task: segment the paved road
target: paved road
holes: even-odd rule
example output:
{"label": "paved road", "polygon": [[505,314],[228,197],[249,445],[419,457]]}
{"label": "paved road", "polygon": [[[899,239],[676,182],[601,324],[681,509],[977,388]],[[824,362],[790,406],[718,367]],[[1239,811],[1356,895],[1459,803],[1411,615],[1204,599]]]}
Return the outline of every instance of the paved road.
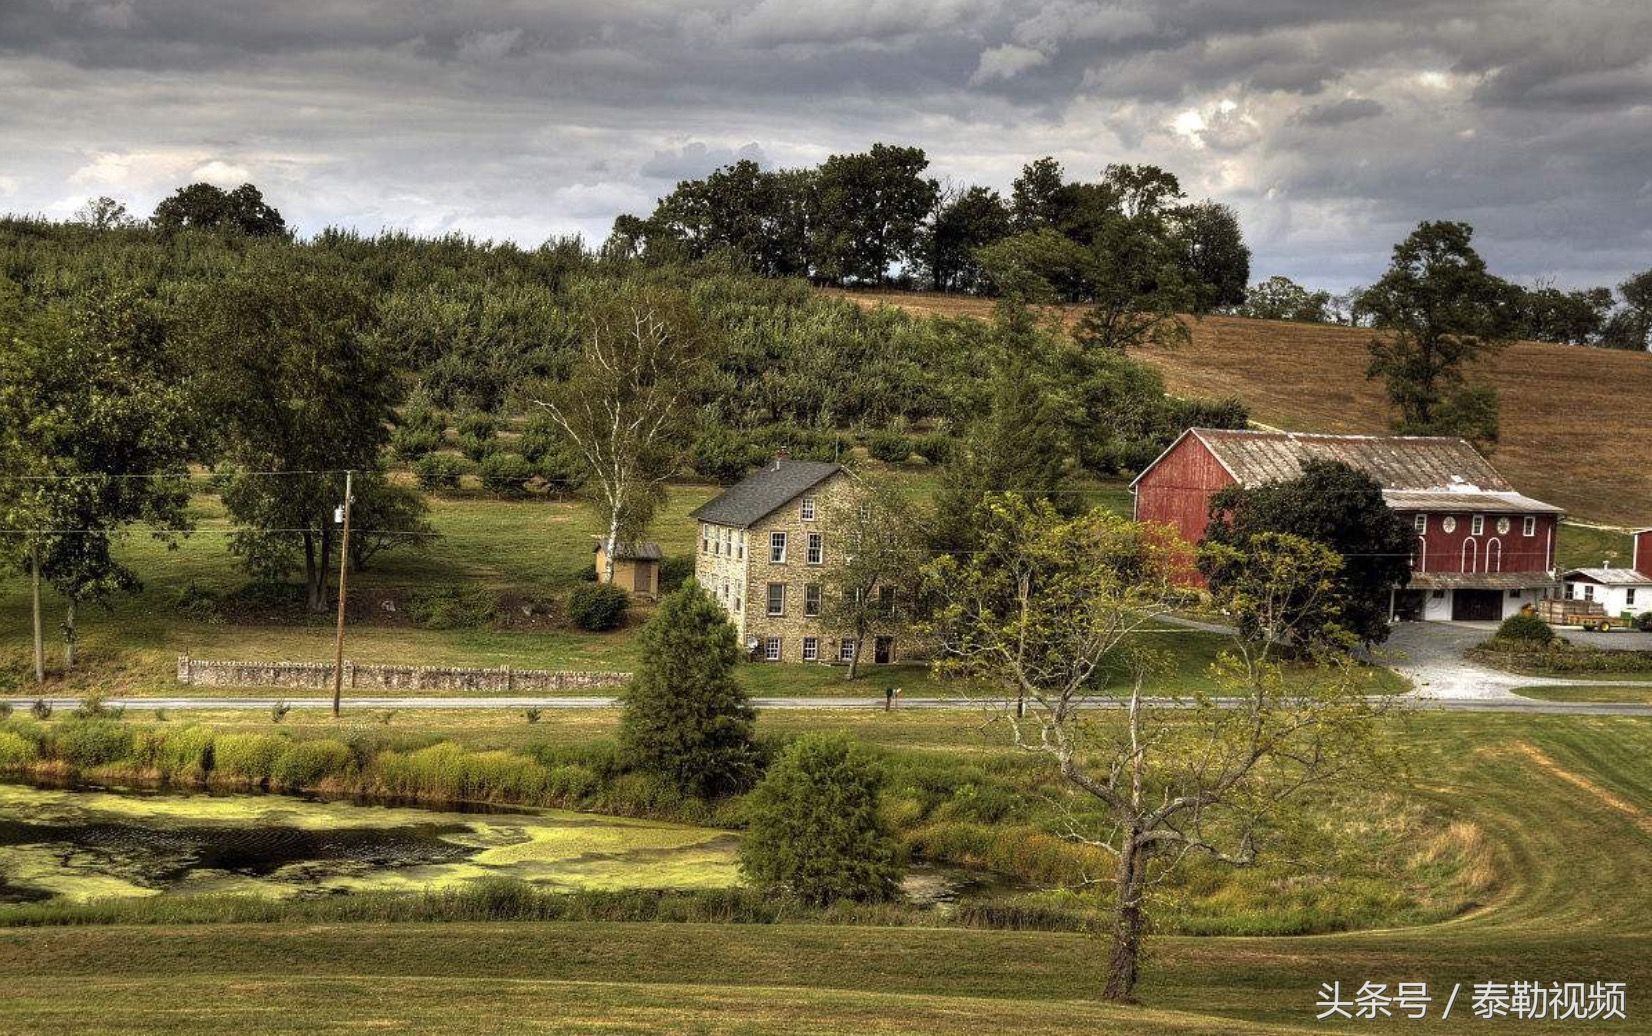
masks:
{"label": "paved road", "polygon": [[[474,710],[567,709],[604,709],[618,706],[618,699],[611,696],[551,697],[346,697],[345,712],[434,709]],[[1506,698],[1425,698],[1409,695],[1388,700],[1419,710],[1570,715],[1652,715],[1652,705],[1619,703],[1551,702],[1522,698],[1511,694]],[[106,706],[127,708],[135,713],[156,710],[268,710],[280,700],[295,709],[329,709],[330,698],[274,698],[148,697],[105,699]],[[773,697],[753,699],[753,705],[762,709],[809,710],[859,709],[874,710],[885,708],[883,697]],[[1002,707],[1006,703],[964,698],[898,698],[896,711],[976,710]],[[56,709],[73,709],[79,702],[74,698],[46,699]],[[1097,699],[1089,708],[1118,708],[1119,702]],[[13,699],[14,708],[25,710],[33,699]],[[1159,699],[1155,704],[1176,704]]]}
{"label": "paved road", "polygon": [[1517,688],[1545,686],[1567,687],[1606,684],[1652,687],[1644,681],[1614,680],[1606,674],[1590,679],[1551,678],[1509,673],[1466,660],[1465,652],[1491,635],[1497,623],[1439,622],[1414,622],[1395,625],[1390,640],[1373,654],[1373,661],[1391,667],[1413,681],[1417,698],[1448,701],[1473,700],[1508,703],[1527,701],[1514,693]]}

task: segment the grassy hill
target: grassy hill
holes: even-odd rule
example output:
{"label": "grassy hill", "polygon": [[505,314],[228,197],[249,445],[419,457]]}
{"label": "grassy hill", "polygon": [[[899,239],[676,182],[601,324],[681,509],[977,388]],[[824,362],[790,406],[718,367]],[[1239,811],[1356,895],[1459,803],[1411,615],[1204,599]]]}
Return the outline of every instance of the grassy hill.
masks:
{"label": "grassy hill", "polygon": [[[1578,520],[1635,527],[1652,526],[1652,464],[1645,462],[1645,434],[1652,397],[1652,355],[1520,341],[1480,365],[1502,397],[1502,441],[1493,458],[1500,470],[1523,491],[1566,508]],[[1364,378],[1371,330],[1210,315],[1192,322],[1192,343],[1184,347],[1139,354],[1163,372],[1173,393],[1212,397],[1237,396],[1249,404],[1254,421],[1289,430],[1364,434],[1387,432],[1389,415],[1381,384]],[[991,300],[929,294],[854,292],[849,297],[864,305],[890,304],[918,312],[952,316],[990,316]]]}

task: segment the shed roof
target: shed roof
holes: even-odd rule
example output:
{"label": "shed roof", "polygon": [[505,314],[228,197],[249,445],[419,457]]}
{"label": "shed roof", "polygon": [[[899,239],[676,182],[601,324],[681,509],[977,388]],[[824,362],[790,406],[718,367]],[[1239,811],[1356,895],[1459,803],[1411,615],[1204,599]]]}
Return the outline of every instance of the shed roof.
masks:
{"label": "shed roof", "polygon": [[1383,496],[1391,508],[1402,511],[1459,512],[1473,512],[1499,514],[1564,513],[1562,509],[1516,492],[1432,491],[1384,490]]}
{"label": "shed roof", "polygon": [[1471,573],[1449,572],[1413,572],[1408,583],[1410,589],[1426,590],[1445,589],[1473,589],[1514,590],[1548,588],[1557,584],[1546,572],[1489,572]]}
{"label": "shed roof", "polygon": [[1564,579],[1575,581],[1579,577],[1602,585],[1617,586],[1631,586],[1635,587],[1652,586],[1652,575],[1648,575],[1631,568],[1580,568],[1570,570],[1565,573]]}
{"label": "shed roof", "polygon": [[[646,541],[638,543],[620,543],[616,545],[614,560],[655,561],[661,560],[663,556],[662,547],[656,542]],[[593,537],[597,541],[592,548],[594,552],[600,551],[604,545],[601,537]]]}
{"label": "shed roof", "polygon": [[744,528],[752,525],[786,504],[790,500],[842,470],[841,464],[827,462],[778,459],[769,462],[761,469],[717,496],[691,513],[690,517],[709,523]]}

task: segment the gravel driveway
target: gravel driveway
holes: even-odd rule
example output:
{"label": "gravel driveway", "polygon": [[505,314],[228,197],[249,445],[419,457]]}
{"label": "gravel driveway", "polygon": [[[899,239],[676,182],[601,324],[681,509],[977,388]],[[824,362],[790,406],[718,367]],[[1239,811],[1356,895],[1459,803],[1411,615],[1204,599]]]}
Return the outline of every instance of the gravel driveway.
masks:
{"label": "gravel driveway", "polygon": [[[1640,685],[1641,681],[1609,679],[1560,679],[1508,673],[1469,661],[1464,656],[1467,650],[1492,635],[1497,623],[1439,622],[1397,623],[1388,642],[1374,652],[1373,660],[1389,666],[1414,681],[1418,698],[1473,700],[1517,699],[1514,688],[1538,686],[1573,686],[1601,683]],[[1562,631],[1573,642],[1595,644],[1598,637],[1604,647],[1633,648],[1652,634],[1621,632],[1579,635],[1581,631]]]}

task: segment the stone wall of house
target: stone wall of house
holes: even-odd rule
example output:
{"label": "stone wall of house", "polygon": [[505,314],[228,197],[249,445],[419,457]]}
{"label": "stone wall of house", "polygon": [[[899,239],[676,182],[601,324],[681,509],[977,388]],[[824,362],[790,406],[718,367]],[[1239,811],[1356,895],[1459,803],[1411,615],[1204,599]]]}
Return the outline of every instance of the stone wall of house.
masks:
{"label": "stone wall of house", "polygon": [[700,538],[696,541],[695,580],[723,606],[744,642],[747,615],[753,603],[747,593],[746,573],[747,569],[746,551],[753,542],[745,530],[707,523],[701,523]]}
{"label": "stone wall of house", "polygon": [[[565,671],[531,669],[360,664],[345,660],[342,684],[348,688],[394,691],[427,690],[499,692],[552,692],[623,687],[630,679],[630,673]],[[177,667],[177,680],[185,685],[209,687],[262,687],[331,690],[335,677],[332,663],[221,661],[196,659],[181,654]]]}
{"label": "stone wall of house", "polygon": [[[828,569],[841,560],[842,543],[835,541],[829,520],[833,508],[849,487],[847,475],[839,474],[797,496],[751,528],[748,544],[746,619],[743,638],[760,642],[754,657],[764,660],[764,642],[771,637],[781,638],[781,662],[803,662],[804,637],[817,638],[818,661],[831,662],[839,659],[840,638],[819,616],[805,615],[807,586],[820,585],[823,608],[827,592]],[[768,587],[771,583],[785,585],[783,615],[768,615]],[[785,532],[787,540],[785,561],[772,561],[772,533]],[[812,533],[822,536],[822,563],[808,563],[808,536]],[[813,496],[816,517],[806,521],[802,516],[803,500]],[[871,662],[871,651],[863,652],[862,662]]]}

